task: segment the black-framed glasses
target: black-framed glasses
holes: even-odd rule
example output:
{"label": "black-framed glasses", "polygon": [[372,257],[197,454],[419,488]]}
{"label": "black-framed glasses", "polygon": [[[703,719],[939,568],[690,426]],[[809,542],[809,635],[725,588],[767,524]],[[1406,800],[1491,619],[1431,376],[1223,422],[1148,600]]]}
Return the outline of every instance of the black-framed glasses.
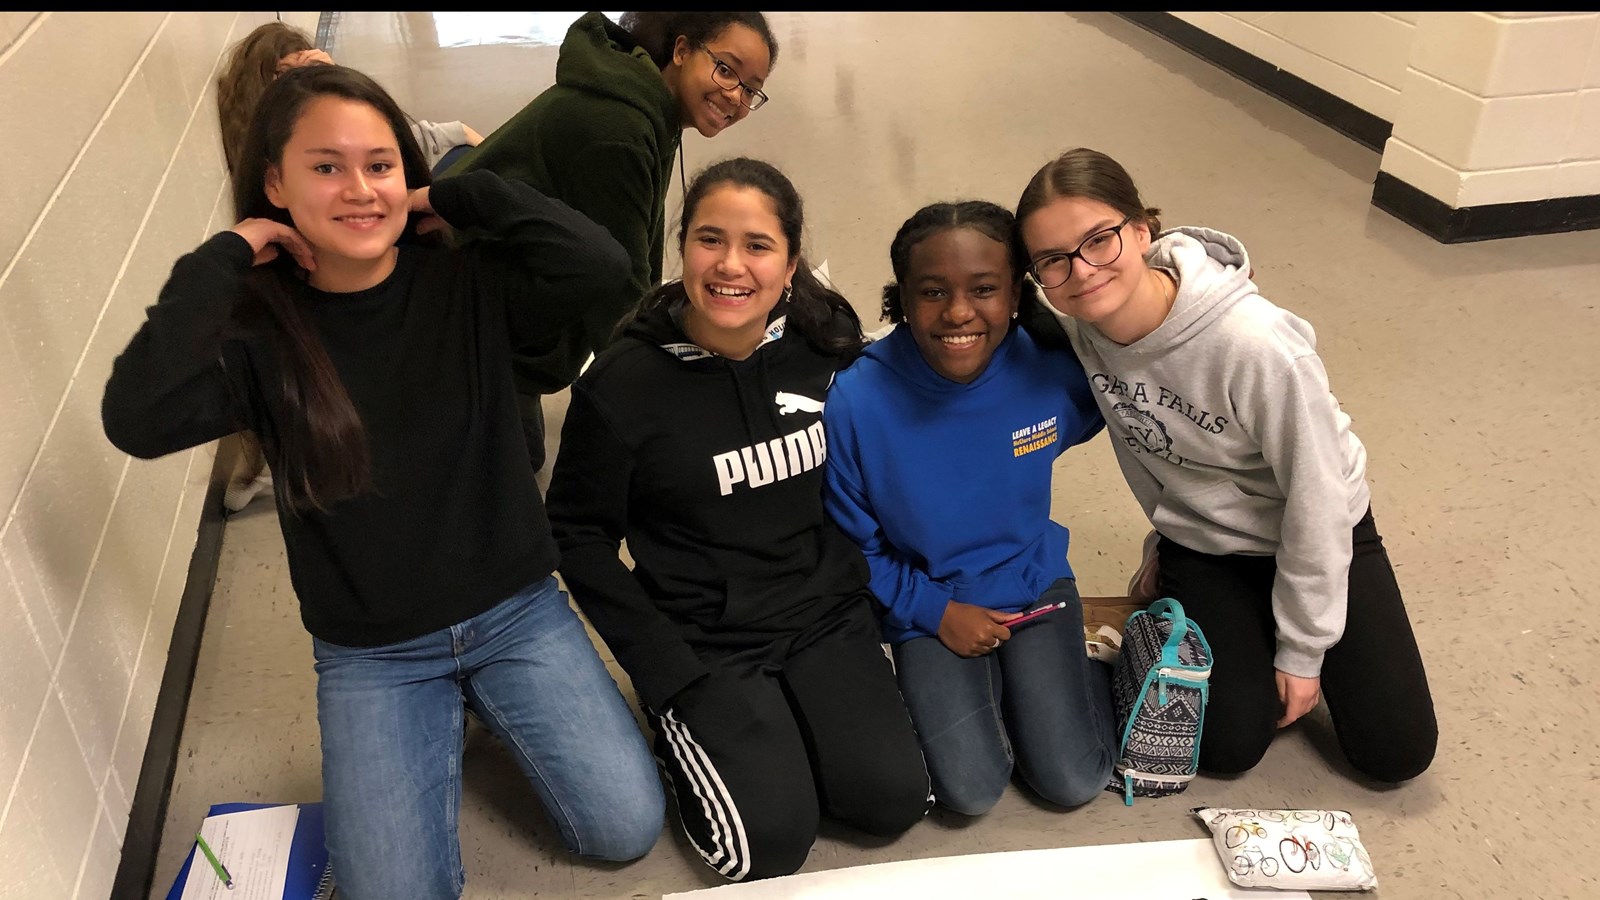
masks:
{"label": "black-framed glasses", "polygon": [[1065,284],[1071,277],[1073,259],[1080,259],[1092,267],[1108,266],[1119,258],[1123,248],[1123,243],[1120,232],[1135,216],[1129,215],[1118,225],[1098,231],[1084,239],[1073,251],[1065,253],[1053,253],[1034,260],[1029,267],[1029,273],[1041,288],[1052,289]]}
{"label": "black-framed glasses", "polygon": [[753,111],[764,105],[770,99],[762,90],[751,87],[744,83],[732,66],[720,59],[709,47],[702,43],[699,47],[706,52],[713,62],[712,78],[717,85],[725,90],[740,89],[740,101],[744,106]]}

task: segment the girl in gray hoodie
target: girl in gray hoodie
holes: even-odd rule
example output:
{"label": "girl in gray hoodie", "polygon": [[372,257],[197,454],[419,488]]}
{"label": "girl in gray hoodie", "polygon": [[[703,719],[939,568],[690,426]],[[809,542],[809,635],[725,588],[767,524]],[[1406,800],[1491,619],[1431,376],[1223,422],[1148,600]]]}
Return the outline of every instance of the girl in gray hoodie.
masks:
{"label": "girl in gray hoodie", "polygon": [[1016,218],[1031,261],[1030,272],[1048,300],[1024,314],[1036,336],[1060,341],[1063,332],[1084,365],[1125,477],[1158,535],[1159,594],[1179,599],[1209,637],[1216,661],[1201,747],[1200,768],[1217,773],[1242,772],[1258,763],[1275,733],[1313,709],[1325,696],[1342,748],[1355,768],[1387,783],[1407,780],[1428,768],[1438,734],[1425,672],[1392,568],[1372,519],[1365,450],[1332,393],[1309,323],[1260,296],[1244,246],[1233,236],[1197,226],[1161,231],[1157,209],[1146,207],[1126,170],[1109,156],[1082,147],[1063,154],[1036,173],[1019,201]]}

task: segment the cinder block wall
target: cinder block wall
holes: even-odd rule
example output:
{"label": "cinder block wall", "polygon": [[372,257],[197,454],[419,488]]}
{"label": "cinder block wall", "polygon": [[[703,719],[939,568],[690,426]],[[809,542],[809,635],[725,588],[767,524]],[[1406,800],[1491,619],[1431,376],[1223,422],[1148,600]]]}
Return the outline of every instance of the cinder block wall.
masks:
{"label": "cinder block wall", "polygon": [[1455,208],[1600,194],[1600,14],[1588,13],[1465,12],[1173,13],[1177,17],[1394,124],[1384,152],[1381,169]]}
{"label": "cinder block wall", "polygon": [[215,449],[203,448],[151,462],[132,460],[111,447],[100,430],[99,403],[112,361],[139,325],[176,259],[213,231],[231,225],[215,111],[214,74],[225,46],[274,14],[0,12],[0,157],[8,165],[0,186],[0,433],[0,786],[0,897],[105,898],[113,880]]}

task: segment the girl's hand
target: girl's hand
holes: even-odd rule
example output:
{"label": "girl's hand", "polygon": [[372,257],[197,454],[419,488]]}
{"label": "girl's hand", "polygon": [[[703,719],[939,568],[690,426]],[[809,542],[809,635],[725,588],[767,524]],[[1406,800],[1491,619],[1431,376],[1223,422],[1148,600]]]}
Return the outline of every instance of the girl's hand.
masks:
{"label": "girl's hand", "polygon": [[1277,724],[1278,728],[1286,727],[1306,714],[1316,707],[1320,696],[1320,677],[1306,678],[1289,674],[1279,670],[1275,672],[1278,693],[1284,712]]}
{"label": "girl's hand", "polygon": [[251,218],[240,222],[231,230],[248,240],[254,255],[252,265],[260,265],[277,258],[281,248],[289,253],[301,267],[309,271],[315,271],[316,266],[312,247],[294,228],[274,220],[263,218]]}
{"label": "girl's hand", "polygon": [[318,64],[333,65],[334,61],[325,51],[318,49],[311,49],[291,53],[281,58],[276,65],[276,73],[280,75],[290,69],[314,63]]}
{"label": "girl's hand", "polygon": [[409,195],[409,208],[411,212],[422,214],[422,218],[418,219],[416,231],[419,235],[426,234],[447,227],[447,223],[434,212],[431,205],[430,194],[431,186],[425,186],[411,191]]}
{"label": "girl's hand", "polygon": [[947,604],[940,623],[938,637],[951,651],[962,657],[971,658],[985,655],[996,649],[1012,635],[1003,623],[1012,618],[1014,614],[1000,612],[982,607],[953,601]]}

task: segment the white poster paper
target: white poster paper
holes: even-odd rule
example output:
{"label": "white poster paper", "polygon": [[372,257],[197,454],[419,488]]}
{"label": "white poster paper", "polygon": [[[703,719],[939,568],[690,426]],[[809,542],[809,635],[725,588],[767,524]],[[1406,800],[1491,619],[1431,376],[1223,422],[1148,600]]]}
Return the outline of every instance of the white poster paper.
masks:
{"label": "white poster paper", "polygon": [[974,897],[1035,898],[1115,898],[1119,900],[1261,900],[1264,894],[1275,900],[1311,900],[1306,892],[1248,890],[1236,887],[1227,878],[1210,839],[1199,839],[993,853],[896,862],[792,875],[781,878],[666,895],[665,900],[787,900],[794,898],[827,898],[831,900],[880,900],[885,897],[945,898],[969,900]]}

